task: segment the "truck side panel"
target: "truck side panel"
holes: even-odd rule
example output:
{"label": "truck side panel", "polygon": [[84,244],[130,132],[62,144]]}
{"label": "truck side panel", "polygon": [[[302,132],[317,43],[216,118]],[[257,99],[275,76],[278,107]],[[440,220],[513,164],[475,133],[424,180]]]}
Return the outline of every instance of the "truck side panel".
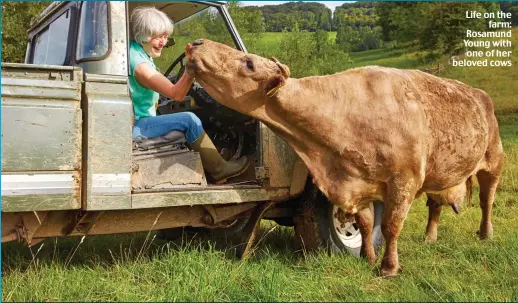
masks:
{"label": "truck side panel", "polygon": [[305,165],[292,148],[281,138],[274,133],[265,125],[260,123],[263,169],[263,173],[268,181],[268,186],[273,188],[278,187],[290,187],[290,197],[294,197],[300,194],[304,189],[309,173]]}
{"label": "truck side panel", "polygon": [[17,211],[63,209],[78,209],[81,205],[80,193],[82,122],[82,113],[80,107],[82,76],[80,68],[13,64],[5,63],[2,72],[2,208],[4,212]]}
{"label": "truck side panel", "polygon": [[85,156],[85,199],[83,209],[90,210],[131,209],[131,203],[132,128],[133,110],[127,84],[127,77],[119,76],[105,76],[85,74],[85,94],[83,100],[83,107],[86,112],[85,131],[85,143],[84,147],[88,152]]}

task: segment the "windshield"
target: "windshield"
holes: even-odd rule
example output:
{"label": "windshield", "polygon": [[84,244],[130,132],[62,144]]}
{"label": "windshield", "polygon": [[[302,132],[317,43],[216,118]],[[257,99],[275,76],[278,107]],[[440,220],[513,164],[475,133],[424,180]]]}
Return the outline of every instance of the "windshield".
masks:
{"label": "windshield", "polygon": [[[165,72],[172,62],[185,51],[185,45],[193,41],[201,38],[205,38],[225,44],[231,47],[236,48],[232,35],[226,27],[225,20],[217,9],[213,7],[209,7],[197,13],[174,24],[174,29],[172,37],[176,40],[176,44],[163,50],[161,57],[155,59],[155,63],[161,72]],[[178,72],[179,65],[175,68],[174,72]]]}

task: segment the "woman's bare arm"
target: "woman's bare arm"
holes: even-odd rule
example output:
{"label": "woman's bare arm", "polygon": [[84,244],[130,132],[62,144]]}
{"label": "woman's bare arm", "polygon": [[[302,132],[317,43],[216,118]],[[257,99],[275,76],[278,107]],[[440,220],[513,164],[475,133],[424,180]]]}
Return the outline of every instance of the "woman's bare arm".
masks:
{"label": "woman's bare arm", "polygon": [[166,77],[161,74],[147,63],[140,63],[135,69],[135,78],[140,85],[147,88],[155,91],[176,101],[183,101],[194,79],[185,72],[176,84],[172,84]]}

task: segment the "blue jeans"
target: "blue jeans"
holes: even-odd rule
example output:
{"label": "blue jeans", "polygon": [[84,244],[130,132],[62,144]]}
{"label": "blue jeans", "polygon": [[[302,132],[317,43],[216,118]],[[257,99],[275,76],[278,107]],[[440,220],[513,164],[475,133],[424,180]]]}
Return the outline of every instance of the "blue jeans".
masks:
{"label": "blue jeans", "polygon": [[133,133],[133,140],[141,140],[147,138],[155,137],[163,135],[173,130],[177,130],[184,133],[188,143],[190,144],[197,140],[204,131],[202,125],[201,120],[194,114],[190,112],[179,112],[181,113],[176,113],[164,115],[140,118],[134,122]]}

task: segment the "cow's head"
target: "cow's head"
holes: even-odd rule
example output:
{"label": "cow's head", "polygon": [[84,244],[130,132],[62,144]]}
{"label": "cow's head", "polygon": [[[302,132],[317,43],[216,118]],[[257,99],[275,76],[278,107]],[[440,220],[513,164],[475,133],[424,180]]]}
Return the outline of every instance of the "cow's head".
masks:
{"label": "cow's head", "polygon": [[221,103],[240,112],[247,114],[264,104],[268,99],[274,97],[287,81],[290,75],[289,68],[274,58],[268,59],[252,54],[248,54],[234,49],[226,45],[204,39],[194,41],[187,51],[188,62],[186,66],[188,74],[194,77],[205,89],[210,95]]}

